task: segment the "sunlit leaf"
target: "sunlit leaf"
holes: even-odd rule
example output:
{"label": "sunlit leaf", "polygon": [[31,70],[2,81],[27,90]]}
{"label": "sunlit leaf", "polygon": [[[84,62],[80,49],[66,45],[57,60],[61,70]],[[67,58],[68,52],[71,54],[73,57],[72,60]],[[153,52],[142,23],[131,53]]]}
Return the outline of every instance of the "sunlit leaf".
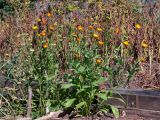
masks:
{"label": "sunlit leaf", "polygon": [[119,112],[118,108],[117,108],[113,106],[111,106],[112,111],[115,117],[118,118],[119,118],[120,115]]}
{"label": "sunlit leaf", "polygon": [[63,89],[67,89],[71,87],[75,86],[75,84],[63,84],[62,87]]}
{"label": "sunlit leaf", "polygon": [[65,103],[64,104],[65,107],[67,108],[72,106],[76,99],[74,98],[72,99],[67,99]]}
{"label": "sunlit leaf", "polygon": [[80,103],[76,105],[76,109],[78,109],[85,105],[87,103],[85,102],[80,102]]}
{"label": "sunlit leaf", "polygon": [[99,92],[98,97],[104,100],[107,100],[108,98],[105,92],[104,93],[100,93]]}

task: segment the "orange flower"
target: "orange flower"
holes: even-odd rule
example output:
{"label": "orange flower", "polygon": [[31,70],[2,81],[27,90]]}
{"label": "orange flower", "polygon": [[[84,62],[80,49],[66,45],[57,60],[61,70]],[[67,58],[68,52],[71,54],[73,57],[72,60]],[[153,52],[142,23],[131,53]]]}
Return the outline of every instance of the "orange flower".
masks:
{"label": "orange flower", "polygon": [[80,32],[81,31],[85,28],[83,26],[79,25],[78,24],[77,28]]}
{"label": "orange flower", "polygon": [[98,58],[97,60],[96,58],[96,62],[97,64],[101,64],[102,63],[102,59]]}
{"label": "orange flower", "polygon": [[98,39],[99,37],[99,35],[95,33],[93,35],[94,38]]}
{"label": "orange flower", "polygon": [[92,29],[93,29],[95,28],[91,25],[87,28]]}
{"label": "orange flower", "polygon": [[102,41],[98,41],[98,45],[101,46],[105,45],[104,44],[104,42]]}
{"label": "orange flower", "polygon": [[119,28],[117,26],[115,29],[115,33],[118,34],[119,32]]}
{"label": "orange flower", "polygon": [[43,46],[43,48],[46,48],[44,49],[48,48],[48,43],[44,43]]}
{"label": "orange flower", "polygon": [[46,30],[44,30],[41,32],[41,36],[46,36]]}
{"label": "orange flower", "polygon": [[47,16],[50,17],[53,15],[51,13],[47,13]]}
{"label": "orange flower", "polygon": [[135,23],[135,28],[138,29],[142,28],[141,27],[141,25],[137,23],[136,25]]}

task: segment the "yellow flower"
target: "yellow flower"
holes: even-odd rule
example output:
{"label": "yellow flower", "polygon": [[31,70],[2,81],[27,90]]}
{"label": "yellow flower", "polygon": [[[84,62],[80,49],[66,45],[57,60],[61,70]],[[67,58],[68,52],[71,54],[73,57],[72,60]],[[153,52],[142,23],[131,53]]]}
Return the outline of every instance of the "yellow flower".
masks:
{"label": "yellow flower", "polygon": [[97,28],[97,31],[101,32],[102,30],[102,28]]}
{"label": "yellow flower", "polygon": [[126,46],[128,46],[129,45],[129,41],[125,41],[122,43]]}
{"label": "yellow flower", "polygon": [[46,48],[44,49],[48,48],[48,43],[44,43],[46,44],[43,44],[43,48]]}
{"label": "yellow flower", "polygon": [[77,28],[80,32],[81,31],[84,29],[83,26],[79,25],[78,24]]}
{"label": "yellow flower", "polygon": [[37,34],[37,37],[41,37],[41,34]]}
{"label": "yellow flower", "polygon": [[37,22],[41,22],[41,19],[39,18],[38,17]]}
{"label": "yellow flower", "polygon": [[105,45],[104,44],[104,42],[102,41],[98,41],[98,45],[101,46]]}
{"label": "yellow flower", "polygon": [[142,47],[145,48],[149,47],[148,46],[148,44],[144,43],[142,43]]}
{"label": "yellow flower", "polygon": [[98,58],[97,60],[96,58],[96,62],[97,64],[101,64],[102,63],[102,59]]}
{"label": "yellow flower", "polygon": [[94,38],[98,39],[99,37],[99,35],[95,33],[93,35]]}
{"label": "yellow flower", "polygon": [[47,16],[50,17],[53,15],[51,13],[47,13]]}
{"label": "yellow flower", "polygon": [[141,25],[137,23],[136,25],[135,23],[135,28],[138,29],[142,28],[141,27]]}
{"label": "yellow flower", "polygon": [[33,30],[37,30],[38,28],[39,27],[35,25],[33,26],[32,27]]}
{"label": "yellow flower", "polygon": [[142,41],[141,46],[144,48],[148,48],[148,45],[146,41],[144,41],[146,40]]}

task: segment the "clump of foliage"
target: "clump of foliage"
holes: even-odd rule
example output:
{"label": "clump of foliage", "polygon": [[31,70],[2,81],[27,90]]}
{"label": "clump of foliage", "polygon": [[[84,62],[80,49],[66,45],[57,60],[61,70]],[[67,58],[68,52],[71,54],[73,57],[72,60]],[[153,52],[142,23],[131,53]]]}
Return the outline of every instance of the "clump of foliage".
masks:
{"label": "clump of foliage", "polygon": [[[9,24],[4,23],[3,30],[10,28],[11,34],[6,33],[4,34],[8,37],[12,44],[12,53],[8,52],[9,51],[2,53],[3,58],[1,62],[1,69],[4,75],[8,75],[7,79],[12,82],[12,86],[3,88],[1,90],[0,103],[2,107],[1,114],[6,115],[8,110],[9,112],[15,114],[26,114],[26,111],[28,99],[28,88],[32,88],[32,117],[35,118],[43,115],[51,111],[56,111],[62,109],[70,109],[78,114],[88,116],[100,112],[107,112],[112,111],[117,118],[119,116],[118,109],[111,105],[105,103],[109,98],[113,97],[112,91],[105,90],[107,85],[112,88],[117,87],[127,87],[133,76],[139,69],[139,63],[141,63],[149,61],[151,66],[153,61],[159,62],[159,43],[158,38],[159,34],[158,30],[159,23],[157,22],[159,18],[150,12],[147,8],[143,7],[137,2],[125,0],[110,0],[106,2],[98,1],[99,2],[90,1],[79,4],[76,2],[70,2],[66,1],[60,2],[50,2],[46,3],[43,1],[35,3],[35,9],[30,9],[28,4],[24,3],[21,7],[16,9],[16,14],[17,18]],[[156,14],[159,12],[154,9]]]}

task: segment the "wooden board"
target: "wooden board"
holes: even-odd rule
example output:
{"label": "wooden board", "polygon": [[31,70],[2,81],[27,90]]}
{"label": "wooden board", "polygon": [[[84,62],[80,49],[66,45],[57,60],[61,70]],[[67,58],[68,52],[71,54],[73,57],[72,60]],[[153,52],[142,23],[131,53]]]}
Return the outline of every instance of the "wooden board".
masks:
{"label": "wooden board", "polygon": [[128,108],[134,108],[148,110],[160,111],[160,91],[156,90],[151,90],[135,89],[137,90],[131,89],[118,89],[113,93],[120,94],[122,96],[126,104],[124,104],[118,100],[113,98],[108,100],[107,103],[112,104],[118,106],[122,106]]}

